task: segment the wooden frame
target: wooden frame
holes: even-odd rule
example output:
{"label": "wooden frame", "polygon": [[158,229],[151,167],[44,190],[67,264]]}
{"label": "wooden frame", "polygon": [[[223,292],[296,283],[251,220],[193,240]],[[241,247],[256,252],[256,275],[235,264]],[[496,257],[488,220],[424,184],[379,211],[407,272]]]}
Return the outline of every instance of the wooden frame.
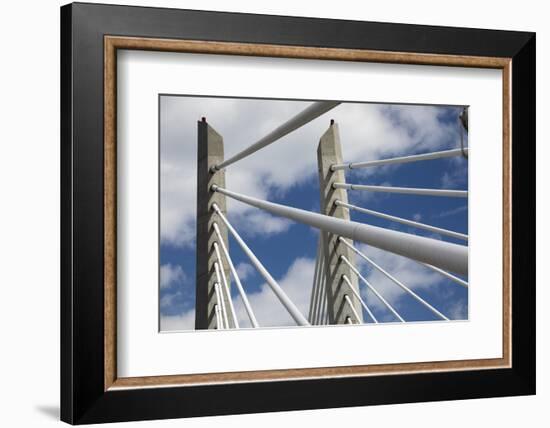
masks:
{"label": "wooden frame", "polygon": [[[509,367],[511,363],[511,336],[510,301],[511,270],[510,261],[511,235],[508,227],[511,216],[510,194],[511,190],[510,159],[510,58],[417,54],[345,49],[333,49],[310,47],[278,46],[274,45],[183,40],[173,40],[110,36],[105,36],[105,169],[104,173],[105,187],[105,339],[105,389],[169,385],[180,385],[256,381],[279,379],[283,380],[313,378],[327,378],[380,374]],[[503,357],[499,359],[485,359],[458,361],[317,368],[313,369],[302,369],[240,372],[131,378],[116,378],[116,279],[114,274],[116,270],[116,75],[116,49],[131,49],[188,53],[261,56],[276,57],[396,63],[431,65],[446,65],[501,69],[503,74],[503,168],[504,174],[503,203],[503,278]]]}
{"label": "wooden frame", "polygon": [[[534,254],[533,194],[524,191],[534,179],[534,34],[336,21],[98,5],[73,4],[62,8],[62,191],[65,198],[62,211],[62,420],[73,423],[80,423],[308,408],[534,393],[534,258],[527,259],[520,254]],[[503,358],[495,359],[282,370],[137,378],[116,378],[116,52],[117,48],[162,51],[456,66],[503,69],[503,225]],[[306,391],[312,387],[326,389],[353,389],[359,396],[353,397],[348,393],[331,398],[307,399],[293,392],[294,402],[287,397],[290,390]],[[228,397],[238,392],[242,400],[265,388],[274,388],[280,393],[270,392],[271,402],[247,407]],[[226,36],[217,30],[205,30],[212,21],[222,26],[235,18],[243,22],[241,33]],[[298,30],[305,21],[309,24],[308,30],[291,40],[280,40],[276,29],[280,24]],[[107,28],[100,18],[107,14],[129,17],[117,28]],[[420,34],[439,39],[440,47],[426,43],[418,48],[412,36]],[[399,379],[412,387],[422,385],[423,391],[414,396],[398,391]],[[93,43],[94,50],[78,59],[74,53],[82,43]],[[165,412],[151,406],[134,406],[147,399],[164,403]],[[137,24],[144,15],[154,20],[153,28],[142,28]],[[86,208],[100,215],[100,219],[88,221],[80,210]],[[205,403],[204,394],[209,394],[222,404],[213,409]],[[162,30],[167,23],[181,24],[178,35]],[[386,393],[379,396],[363,392],[370,386],[380,386]],[[103,98],[91,96],[86,84],[102,89]],[[254,38],[252,29],[267,24],[264,35]],[[83,349],[89,347],[102,356],[86,358]],[[367,33],[377,36],[373,46],[364,46]],[[523,151],[511,143],[521,131]],[[488,48],[477,47],[476,37],[484,36]],[[184,24],[192,21],[203,25],[190,31]],[[356,35],[342,38],[338,30],[343,28]],[[389,46],[382,36],[390,31],[394,37]],[[468,390],[467,385],[474,378],[477,382],[475,391]],[[93,238],[84,228],[101,233]],[[188,405],[178,406],[177,401],[183,397]],[[83,136],[86,129],[93,129],[92,136]],[[85,29],[81,24],[85,17],[89,23]],[[320,47],[316,37],[325,37]],[[94,293],[102,295],[86,302]],[[479,389],[479,381],[488,383]],[[453,383],[453,391],[444,389]],[[521,281],[522,294],[517,291]],[[512,212],[513,204],[520,207]]]}

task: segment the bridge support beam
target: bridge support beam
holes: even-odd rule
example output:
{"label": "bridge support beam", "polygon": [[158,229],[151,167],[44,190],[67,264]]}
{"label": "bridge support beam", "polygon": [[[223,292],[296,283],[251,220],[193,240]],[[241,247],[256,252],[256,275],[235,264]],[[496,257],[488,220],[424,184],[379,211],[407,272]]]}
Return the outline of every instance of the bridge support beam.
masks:
{"label": "bridge support beam", "polygon": [[[214,285],[217,281],[214,264],[217,260],[213,245],[218,239],[213,227],[213,223],[217,224],[226,248],[229,248],[227,229],[224,223],[212,209],[212,204],[216,203],[222,212],[226,214],[226,195],[211,191],[211,185],[225,186],[225,171],[213,171],[212,167],[222,162],[224,158],[224,151],[223,138],[203,119],[198,124],[197,191],[196,258],[196,302],[195,329],[217,329],[215,306],[229,308],[229,296],[222,292],[224,302],[218,302]],[[222,261],[225,274],[230,287],[230,274],[229,265],[222,255]],[[230,329],[236,327],[230,311],[226,311]],[[219,284],[220,290],[224,290],[223,284]]]}
{"label": "bridge support beam", "polygon": [[[361,304],[349,289],[350,285],[342,279],[345,274],[355,291],[359,293],[358,281],[356,276],[347,265],[340,260],[341,254],[353,263],[356,255],[348,248],[339,242],[337,235],[322,231],[323,247],[324,251],[326,283],[325,290],[327,294],[329,324],[345,324],[348,317],[355,323],[363,323],[362,309]],[[345,220],[350,220],[349,211],[343,207],[335,204],[336,199],[348,203],[347,189],[334,189],[332,185],[336,182],[345,183],[345,175],[343,170],[332,171],[331,166],[342,163],[342,150],[339,135],[338,125],[331,120],[331,125],[321,138],[317,150],[320,191],[320,200],[321,212],[326,215]],[[353,310],[350,306],[349,302],[353,304]]]}

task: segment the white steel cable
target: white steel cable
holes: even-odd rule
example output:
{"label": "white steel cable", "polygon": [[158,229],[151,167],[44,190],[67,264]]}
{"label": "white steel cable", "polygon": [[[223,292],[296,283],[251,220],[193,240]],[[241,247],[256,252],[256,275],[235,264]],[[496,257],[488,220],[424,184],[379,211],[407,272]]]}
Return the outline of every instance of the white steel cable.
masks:
{"label": "white steel cable", "polygon": [[376,323],[378,323],[378,321],[359,294],[355,289],[352,284],[349,278],[344,274],[342,277],[343,281],[347,284],[350,290],[359,301],[364,309],[366,310],[370,318]]}
{"label": "white steel cable", "polygon": [[326,281],[327,280],[323,279],[322,286],[322,297],[321,304],[319,312],[319,322],[318,320],[319,325],[326,325],[329,323],[328,304],[328,300],[326,296]]}
{"label": "white steel cable", "polygon": [[280,126],[244,150],[238,153],[217,165],[212,168],[217,171],[223,169],[232,164],[244,158],[269,145],[320,116],[332,109],[340,104],[340,102],[328,101],[315,102]]}
{"label": "white steel cable", "polygon": [[325,277],[325,273],[324,271],[325,267],[324,262],[324,253],[322,241],[322,235],[321,237],[320,260],[319,264],[318,279],[318,286],[319,290],[317,300],[317,306],[314,315],[314,325],[321,325],[323,322],[322,316],[323,314],[323,307],[326,301]]}
{"label": "white steel cable", "polygon": [[359,212],[372,215],[381,218],[401,223],[410,226],[416,227],[450,237],[467,241],[468,240],[468,236],[464,234],[433,226],[418,222],[395,216],[364,208],[353,205],[336,199],[333,204]]}
{"label": "white steel cable", "polygon": [[222,318],[220,309],[218,304],[216,304],[215,306],[214,304],[214,309],[216,317],[216,325],[218,330],[219,330],[223,329],[222,322]]}
{"label": "white steel cable", "polygon": [[216,223],[213,223],[213,227],[219,242],[221,248],[228,263],[231,272],[234,279],[241,298],[243,302],[245,309],[253,327],[258,329],[259,325],[257,320],[247,297],[239,277],[233,263],[228,251],[223,240],[219,227]]}
{"label": "white steel cable", "polygon": [[[413,155],[384,159],[362,162],[358,162],[335,164],[331,166],[331,170],[334,171],[344,169],[351,169],[364,168],[384,165],[404,163],[451,157],[460,156],[464,154],[462,149],[453,149],[449,150],[429,153]],[[464,152],[468,152],[468,148],[464,148]]]}
{"label": "white steel cable", "polygon": [[347,303],[351,310],[358,324],[362,323],[360,321],[361,318],[355,308],[351,300],[347,294],[343,296],[346,303]]}
{"label": "white steel cable", "polygon": [[396,310],[392,306],[370,283],[351,263],[345,256],[341,255],[340,259],[345,262],[348,267],[355,273],[360,280],[364,282],[367,287],[377,296],[379,300],[383,302],[386,307],[391,311],[394,316],[398,318],[402,322],[406,322]]}
{"label": "white steel cable", "polygon": [[314,272],[312,287],[310,299],[310,304],[308,318],[309,322],[313,324],[313,315],[315,311],[318,300],[319,292],[319,285],[318,280],[319,276],[320,254],[321,253],[320,248],[320,241],[321,237],[319,237],[317,248],[315,265]]}
{"label": "white steel cable", "polygon": [[346,237],[354,241],[362,242],[387,251],[436,266],[442,269],[464,275],[468,275],[468,247],[448,242],[369,225],[333,217],[283,205],[261,200],[241,194],[213,185],[211,190],[218,192],[244,203],[293,220],[302,223],[312,226],[333,234]]}
{"label": "white steel cable", "polygon": [[225,294],[228,301],[234,326],[235,328],[239,328],[239,325],[230,292],[228,283],[221,257],[218,244],[214,241],[213,245],[215,252],[217,261],[219,265],[219,270],[221,274],[223,287],[222,291],[225,291]]}
{"label": "white steel cable", "polygon": [[419,188],[398,187],[390,186],[367,185],[343,183],[333,183],[333,188],[338,189],[342,189],[363,191],[384,192],[389,193],[410,194],[428,196],[453,197],[460,197],[464,198],[468,197],[468,191],[462,190],[439,189]]}
{"label": "white steel cable", "polygon": [[320,268],[320,302],[318,310],[317,319],[317,324],[322,325],[328,324],[327,295],[327,287],[325,266],[324,247],[324,239],[321,242],[321,255],[322,253]]}
{"label": "white steel cable", "polygon": [[419,296],[392,275],[386,271],[372,260],[341,237],[339,237],[339,242],[341,242],[374,267],[389,279],[401,288],[436,315],[446,321],[450,321],[451,320]]}
{"label": "white steel cable", "polygon": [[294,320],[298,325],[309,326],[310,324],[305,318],[279,285],[271,275],[265,268],[259,260],[228,221],[215,202],[212,206],[213,209],[224,223],[242,249],[249,258],[259,273],[263,276],[267,283]]}
{"label": "white steel cable", "polygon": [[[328,298],[327,300],[326,295],[323,301],[322,312],[322,324],[324,325],[328,325],[329,323],[328,303]],[[324,282],[324,289],[326,289],[326,279]]]}
{"label": "white steel cable", "polygon": [[[219,303],[223,321],[223,328],[229,328],[229,325],[224,300],[221,294],[220,287],[218,282],[217,281],[214,285],[215,292],[217,301]],[[219,274],[217,274],[217,277],[219,277]],[[216,263],[215,266],[217,266]]]}
{"label": "white steel cable", "polygon": [[421,263],[420,264],[442,275],[460,285],[466,288],[468,288],[468,282],[443,270],[431,265],[424,263],[419,262]]}

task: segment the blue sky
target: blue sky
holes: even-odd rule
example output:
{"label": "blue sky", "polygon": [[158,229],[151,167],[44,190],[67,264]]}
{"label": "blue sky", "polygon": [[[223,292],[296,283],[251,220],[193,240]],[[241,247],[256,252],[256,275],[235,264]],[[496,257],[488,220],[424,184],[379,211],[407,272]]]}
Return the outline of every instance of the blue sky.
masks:
{"label": "blue sky", "polygon": [[[160,96],[161,219],[160,272],[161,281],[159,306],[162,331],[194,329],[195,270],[196,132],[196,123],[203,115],[224,138],[226,158],[251,144],[311,103],[300,101],[207,98],[181,96]],[[316,161],[316,150],[319,139],[333,118],[338,123],[345,161],[360,161],[460,147],[457,117],[462,107],[345,103],[270,146],[229,167],[226,174],[227,188],[248,195],[308,210],[319,211],[319,190]],[[235,201],[228,201],[229,219],[258,257],[306,317],[308,312],[318,234],[313,228],[270,215]],[[348,191],[348,197],[352,204],[468,234],[467,199]],[[452,158],[349,171],[345,174],[348,183],[459,189],[468,189],[468,167],[466,158]],[[466,289],[410,260],[359,244],[359,248],[451,319],[467,319],[468,294]],[[293,325],[292,320],[234,241],[230,238],[230,252],[260,325],[267,327]],[[377,272],[358,260],[358,267],[385,298],[393,304],[407,321],[427,321],[435,319],[434,315]],[[463,244],[459,241],[352,211],[352,220]],[[394,321],[393,315],[362,285],[361,292],[379,320]],[[233,298],[242,327],[249,325],[243,306],[233,286]]]}

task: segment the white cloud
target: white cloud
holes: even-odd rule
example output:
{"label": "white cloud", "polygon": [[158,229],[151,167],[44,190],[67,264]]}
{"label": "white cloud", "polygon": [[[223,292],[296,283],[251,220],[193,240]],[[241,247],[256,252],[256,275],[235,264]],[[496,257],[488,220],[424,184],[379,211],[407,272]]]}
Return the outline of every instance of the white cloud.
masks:
{"label": "white cloud", "polygon": [[195,326],[195,311],[194,309],[184,313],[180,315],[161,315],[160,322],[160,327],[161,331],[180,330],[194,330]]}
{"label": "white cloud", "polygon": [[[412,290],[427,289],[437,286],[441,281],[441,276],[412,260],[381,250],[362,244],[355,243],[356,248],[373,260],[385,270],[405,285]],[[405,291],[379,271],[373,268],[367,269],[370,264],[359,257],[355,257],[358,268],[372,285],[394,308],[399,307],[401,298],[406,295]],[[379,308],[386,308],[384,304],[369,289],[368,293],[365,286],[361,293],[366,297],[367,305]]]}
{"label": "white cloud", "polygon": [[230,216],[230,221],[236,216],[236,220],[231,223],[239,230],[242,235],[250,237],[258,236],[267,237],[274,234],[285,232],[291,227],[292,222],[282,217],[277,217],[262,211],[247,211],[241,215],[235,216]]}
{"label": "white cloud", "polygon": [[160,303],[160,307],[163,308],[167,308],[171,306],[174,300],[181,296],[182,295],[181,291],[176,291],[178,292],[170,293],[165,293],[161,298]]}
{"label": "white cloud", "polygon": [[[366,245],[356,244],[357,248],[368,256],[412,290],[427,290],[438,286],[442,279],[438,274],[427,269],[413,261]],[[277,282],[304,316],[308,316],[315,260],[308,258],[297,258],[290,266],[287,271]],[[268,285],[264,282],[258,292],[246,294],[261,327],[290,326],[296,325],[292,318]],[[374,269],[367,269],[368,264],[360,258],[356,258],[355,263],[358,268],[375,288],[394,307],[399,311],[400,299],[407,294],[398,286],[378,271]],[[179,330],[194,329],[194,308],[178,316],[161,316],[161,325],[163,330]],[[385,321],[393,320],[393,316],[388,312],[384,304],[371,292],[364,285],[360,285],[361,293],[370,308],[386,310],[387,314],[379,319]],[[233,302],[241,328],[252,327],[240,296],[234,295]],[[467,301],[462,300],[456,302],[448,312],[448,316],[452,319],[465,319],[467,315]],[[249,264],[241,263],[238,267],[240,277],[245,278],[253,268]]]}
{"label": "white cloud", "polygon": [[468,307],[467,300],[461,299],[454,302],[451,306],[449,310],[449,317],[454,320],[464,320],[468,318]]}
{"label": "white cloud", "polygon": [[467,210],[468,208],[467,204],[454,209],[448,210],[440,213],[435,217],[442,218],[452,216],[460,213]]}
{"label": "white cloud", "polygon": [[243,281],[252,276],[255,274],[255,270],[253,266],[250,264],[245,262],[241,262],[236,266],[236,270],[240,280]]}
{"label": "white cloud", "polygon": [[[458,134],[455,124],[444,124],[440,121],[441,109],[427,106],[412,106],[364,104],[343,104],[271,145],[229,167],[226,171],[226,186],[231,190],[262,199],[272,199],[283,195],[295,186],[303,185],[317,179],[317,159],[316,152],[319,139],[326,130],[332,117],[339,125],[344,161],[360,161],[454,147],[458,147]],[[193,248],[194,244],[196,208],[196,137],[197,121],[203,116],[224,137],[226,158],[249,146],[311,103],[300,102],[177,97],[161,97],[161,239],[163,244]],[[246,236],[268,236],[289,231],[291,222],[229,199],[227,204],[230,219],[240,233]],[[368,254],[413,288],[433,286],[440,278],[414,262],[386,253],[366,248]],[[279,282],[303,312],[307,314],[313,273],[314,261],[309,259],[297,259]],[[259,293],[251,293],[249,297],[262,326],[294,325],[293,321],[268,286],[264,284]],[[367,275],[391,302],[398,304],[403,292],[379,273],[372,272]],[[178,317],[166,317],[165,325],[184,325],[188,312]],[[393,167],[360,170],[358,174],[381,174]],[[235,305],[245,326],[248,319],[238,297]],[[370,197],[371,192],[359,192],[357,197]],[[376,299],[368,297],[371,302],[379,304]],[[376,198],[387,197],[378,193]]]}
{"label": "white cloud", "polygon": [[[269,199],[276,195],[283,195],[293,187],[317,177],[317,160],[316,151],[319,139],[329,126],[329,119],[334,118],[339,126],[345,161],[359,161],[400,154],[431,150],[447,147],[458,147],[458,134],[455,124],[443,125],[440,119],[441,109],[427,106],[411,106],[347,103],[339,106],[271,145],[229,167],[226,172],[226,186],[235,191],[262,199]],[[246,100],[211,98],[161,97],[161,239],[164,244],[190,247],[194,245],[196,205],[196,137],[197,121],[203,116],[224,137],[226,158],[249,146],[311,103],[267,100]],[[238,224],[247,224],[247,233],[266,235],[285,232],[289,226],[288,221],[267,217],[256,209],[229,199],[228,212]],[[370,174],[377,173],[372,168]]]}
{"label": "white cloud", "polygon": [[[306,318],[308,313],[315,260],[307,258],[298,258],[291,265],[283,277],[277,280],[278,283],[291,300]],[[264,282],[259,292],[247,294],[251,306],[261,327],[286,326],[294,326],[296,325],[292,318],[268,285]],[[241,327],[250,327],[250,322],[240,298],[236,297],[234,300],[234,304]]]}
{"label": "white cloud", "polygon": [[445,171],[441,179],[442,187],[446,189],[450,189],[457,188],[465,182],[465,168],[461,168],[453,171]]}
{"label": "white cloud", "polygon": [[447,159],[448,168],[443,174],[441,178],[442,188],[466,188],[468,180],[467,172],[468,170],[466,166],[468,161],[461,156],[457,156],[452,158]]}
{"label": "white cloud", "polygon": [[[291,265],[283,277],[277,280],[277,282],[303,315],[307,318],[310,298],[315,260],[307,258],[298,258]],[[260,291],[246,294],[261,327],[288,326],[296,325],[292,318],[268,285],[265,283],[260,286]],[[161,330],[185,330],[194,329],[194,323],[195,311],[192,309],[179,315],[169,316],[161,316]],[[241,328],[252,327],[241,299],[239,296],[234,296],[233,301],[238,320]]]}
{"label": "white cloud", "polygon": [[422,219],[422,214],[420,213],[415,213],[413,216],[413,220],[418,222],[419,221]]}
{"label": "white cloud", "polygon": [[180,284],[186,281],[186,275],[181,266],[177,265],[173,265],[168,263],[160,266],[160,285],[162,289],[170,287],[174,285]]}

